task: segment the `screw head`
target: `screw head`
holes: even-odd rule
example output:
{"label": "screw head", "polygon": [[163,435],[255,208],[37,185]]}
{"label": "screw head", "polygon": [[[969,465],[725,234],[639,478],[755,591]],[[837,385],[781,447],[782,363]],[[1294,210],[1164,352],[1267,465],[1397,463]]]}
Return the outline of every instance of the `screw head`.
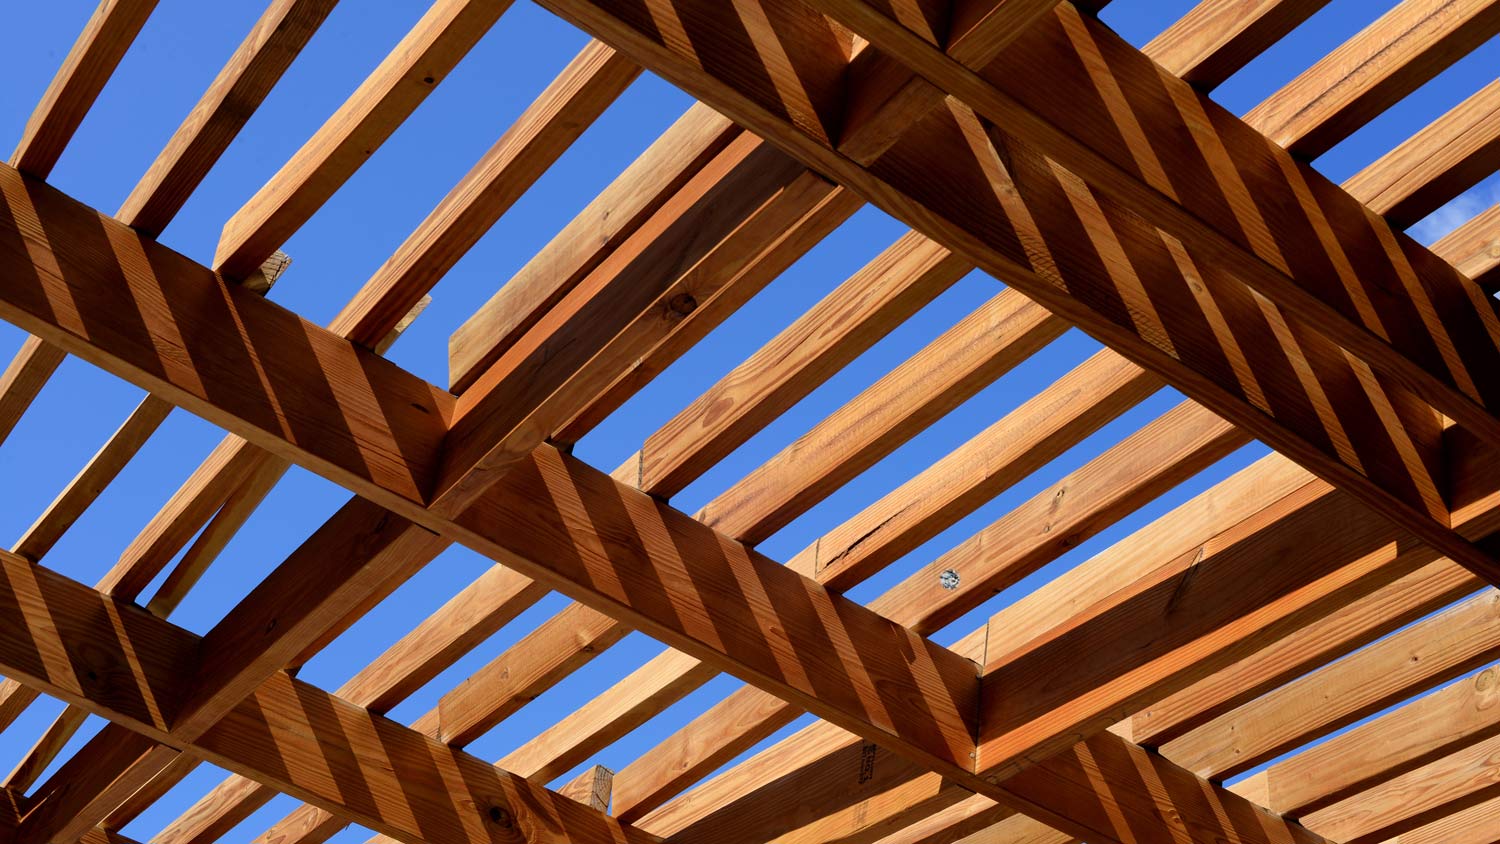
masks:
{"label": "screw head", "polygon": [[939,583],[943,589],[951,591],[957,588],[960,582],[960,577],[958,571],[951,569],[947,569],[939,574]]}

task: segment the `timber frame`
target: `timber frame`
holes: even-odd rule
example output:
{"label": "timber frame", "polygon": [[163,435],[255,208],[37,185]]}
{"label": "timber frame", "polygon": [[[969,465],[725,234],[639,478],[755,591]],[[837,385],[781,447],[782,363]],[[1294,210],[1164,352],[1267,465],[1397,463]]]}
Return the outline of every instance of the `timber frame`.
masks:
{"label": "timber frame", "polygon": [[[355,823],[402,842],[678,842],[891,844],[1125,842],[1500,842],[1500,353],[1500,208],[1489,209],[1428,249],[1403,231],[1495,170],[1500,158],[1500,80],[1337,186],[1311,161],[1500,30],[1497,0],[1406,0],[1243,117],[1210,99],[1214,88],[1318,10],[1323,0],[1207,0],[1140,50],[1098,21],[1098,0],[536,0],[593,38],[325,329],[264,298],[289,262],[280,250],[504,14],[511,0],[439,0],[326,123],[225,225],[210,267],[155,242],[332,9],[336,0],[274,0],[115,216],[99,213],[47,184],[49,174],[156,2],[102,0],[0,171],[0,316],[31,335],[0,380],[0,441],[70,354],[150,393],[0,563],[0,730],[44,694],[68,705],[0,789],[0,841],[104,844],[203,762],[233,774],[151,841],[196,844],[217,840],[279,793],[305,803],[258,840],[312,844]],[[699,100],[451,337],[451,387],[430,384],[383,357],[447,272],[645,69]],[[684,409],[611,473],[574,458],[570,447],[868,202],[911,230]],[[784,562],[756,546],[1073,326],[1103,343],[1102,349],[978,435]],[[47,554],[176,406],[222,427],[228,434],[95,587],[48,568]],[[674,509],[673,496],[975,269],[998,279],[993,298],[693,515]],[[350,501],[201,637],[167,618],[293,464],[347,488]],[[455,542],[496,564],[337,691],[298,680],[297,669]],[[864,605],[844,595],[1167,386],[1185,400]],[[463,749],[633,630],[669,649],[494,764]],[[951,648],[934,634],[1254,439],[1275,450],[1007,606]],[[385,714],[553,590],[574,600],[407,725]],[[746,684],[629,765],[550,785],[723,672]],[[110,723],[43,779],[88,714]],[[744,761],[725,766],[807,712],[817,721]]]}

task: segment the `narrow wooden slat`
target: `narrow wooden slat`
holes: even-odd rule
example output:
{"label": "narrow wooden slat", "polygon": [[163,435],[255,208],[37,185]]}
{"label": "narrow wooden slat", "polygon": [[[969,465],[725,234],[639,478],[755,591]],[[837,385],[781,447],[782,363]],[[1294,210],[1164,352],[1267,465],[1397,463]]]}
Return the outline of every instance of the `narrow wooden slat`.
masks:
{"label": "narrow wooden slat", "polygon": [[60,493],[13,547],[15,553],[32,560],[41,560],[66,531],[97,498],[145,443],[171,410],[170,404],[149,396],[142,401],[103,447]]}
{"label": "narrow wooden slat", "polygon": [[1412,831],[1408,831],[1388,840],[1385,844],[1495,844],[1498,839],[1495,831],[1500,825],[1500,798],[1495,798],[1470,808],[1457,812]]}
{"label": "narrow wooden slat", "polygon": [[80,840],[100,822],[112,808],[172,761],[179,754],[176,750],[115,724],[104,726],[97,737],[66,762],[49,781],[39,788],[17,829],[17,835],[23,840],[56,842]]}
{"label": "narrow wooden slat", "polygon": [[1450,233],[1433,245],[1433,251],[1451,262],[1458,269],[1491,294],[1500,286],[1500,247],[1500,205],[1492,207]]}
{"label": "narrow wooden slat", "polygon": [[1500,31],[1500,5],[1488,0],[1405,0],[1246,114],[1246,121],[1283,147],[1306,158],[1316,158],[1401,98]]}
{"label": "narrow wooden slat", "polygon": [[[809,171],[798,178],[783,198],[764,207],[738,232],[702,264],[701,278],[705,291],[719,287],[647,353],[626,364],[610,384],[582,406],[556,433],[557,441],[573,445],[740,308],[748,299],[778,277],[865,205],[864,200]],[[736,268],[747,252],[755,252],[741,268]],[[720,283],[716,278],[727,274],[730,280]]]}
{"label": "narrow wooden slat", "polygon": [[376,69],[291,159],[226,223],[213,261],[214,268],[228,278],[242,278],[254,271],[322,206],[327,200],[401,124],[511,5],[510,0],[439,0],[431,8]]}
{"label": "narrow wooden slat", "polygon": [[3,443],[52,374],[64,359],[66,353],[34,336],[27,336],[16,356],[0,376],[0,443]]}
{"label": "narrow wooden slat", "polygon": [[1493,660],[1500,634],[1500,592],[1490,590],[1265,695],[1161,747],[1161,752],[1191,770],[1213,777],[1232,776]]}
{"label": "narrow wooden slat", "polygon": [[461,393],[565,295],[589,274],[742,130],[704,105],[694,105],[576,217],[483,306],[451,335],[449,343],[450,384],[455,393]]}
{"label": "narrow wooden slat", "polygon": [[1211,91],[1323,7],[1328,0],[1213,0],[1202,0],[1187,14],[1143,47],[1142,51],[1169,72],[1191,83],[1201,91]]}
{"label": "narrow wooden slat", "polygon": [[696,515],[704,524],[753,544],[763,540],[809,506],[1035,352],[1066,330],[1062,322],[1015,292],[1003,291],[865,391],[859,397],[773,457],[728,492],[715,498]]}
{"label": "narrow wooden slat", "polygon": [[1383,215],[1395,225],[1405,227],[1414,224],[1495,170],[1495,160],[1500,147],[1500,80],[1491,83],[1347,181],[1344,187],[1374,211]]}
{"label": "narrow wooden slat", "polygon": [[443,697],[433,712],[413,723],[414,728],[428,732],[452,747],[463,747],[536,698],[539,694],[621,639],[629,630],[613,619],[579,604],[572,604],[476,672]]}
{"label": "narrow wooden slat", "polygon": [[387,333],[389,323],[407,313],[500,217],[639,75],[640,67],[597,41],[590,42],[461,180],[330,324],[330,330],[372,348]]}
{"label": "narrow wooden slat", "polygon": [[1301,816],[1363,791],[1383,781],[1399,776],[1472,744],[1500,735],[1500,670],[1492,666],[1306,750],[1236,784],[1233,790],[1281,814]]}
{"label": "narrow wooden slat", "polygon": [[1495,770],[1500,761],[1500,737],[1491,737],[1326,808],[1304,815],[1301,820],[1307,827],[1343,844],[1378,844],[1392,835],[1419,828],[1431,821],[1500,797],[1500,787]]}
{"label": "narrow wooden slat", "polygon": [[335,6],[338,0],[273,0],[122,205],[116,218],[149,236],[157,236],[175,216]]}
{"label": "narrow wooden slat", "polygon": [[716,676],[717,672],[700,661],[678,651],[669,649],[645,664],[592,701],[580,707],[497,762],[498,766],[544,782],[555,778],[645,722],[652,716]]}
{"label": "narrow wooden slat", "polygon": [[1448,560],[1439,560],[1352,604],[1337,613],[1313,623],[1249,657],[1138,712],[1132,718],[1130,733],[1135,742],[1158,747],[1284,684],[1481,589],[1483,581]]}
{"label": "narrow wooden slat", "polygon": [[747,135],[735,140],[602,264],[561,301],[459,398],[444,457],[445,472],[438,485],[434,508],[447,516],[462,510],[493,478],[525,455],[546,435],[562,426],[646,350],[735,279],[733,269],[748,265],[785,226],[787,214],[777,205],[790,204],[798,217],[822,201],[833,188],[760,140]]}
{"label": "narrow wooden slat", "polygon": [[1106,349],[1093,355],[1031,399],[852,518],[820,537],[810,549],[787,563],[834,589],[844,590],[880,570],[969,512],[1029,475],[1161,388],[1159,379]]}
{"label": "narrow wooden slat", "polygon": [[56,757],[87,716],[87,711],[67,705],[38,740],[6,778],[2,787],[21,793],[27,792]]}
{"label": "narrow wooden slat", "polygon": [[38,179],[47,179],[60,156],[156,5],[156,0],[102,0],[74,44],[27,123],[21,140],[10,160],[11,166]]}
{"label": "narrow wooden slat", "polygon": [[646,439],[639,454],[624,463],[616,477],[634,481],[642,489],[669,498],[852,359],[972,268],[927,239],[913,233],[900,239]]}
{"label": "narrow wooden slat", "polygon": [[185,552],[147,604],[147,610],[165,619],[178,606],[193,586],[290,467],[287,461],[271,458],[254,467],[247,478],[230,492],[224,503]]}

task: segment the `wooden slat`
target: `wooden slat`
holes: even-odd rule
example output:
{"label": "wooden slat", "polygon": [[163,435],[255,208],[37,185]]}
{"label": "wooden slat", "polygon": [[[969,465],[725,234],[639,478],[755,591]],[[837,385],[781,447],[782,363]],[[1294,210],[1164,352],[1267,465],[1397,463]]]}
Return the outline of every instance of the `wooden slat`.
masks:
{"label": "wooden slat", "polygon": [[1046,389],[849,520],[820,537],[811,548],[812,556],[800,555],[787,563],[834,589],[845,590],[892,563],[968,513],[1043,466],[1158,390],[1160,379],[1105,349],[1084,361]]}
{"label": "wooden slat", "polygon": [[1500,797],[1500,786],[1494,769],[1500,761],[1500,737],[1491,737],[1333,805],[1303,816],[1300,821],[1310,828],[1345,844],[1378,844],[1392,835],[1419,828],[1431,821]]}
{"label": "wooden slat", "polygon": [[385,336],[391,322],[406,314],[500,217],[638,76],[641,68],[595,40],[589,43],[461,180],[330,324],[330,330],[371,348]]}
{"label": "wooden slat", "polygon": [[1133,740],[1149,746],[1160,746],[1288,682],[1479,590],[1484,582],[1450,561],[1439,560],[1352,604],[1337,613],[1313,623],[1249,657],[1134,714],[1129,732]]}
{"label": "wooden slat", "polygon": [[65,358],[65,353],[34,336],[28,336],[7,368],[0,376],[0,443],[4,442],[52,374]]}
{"label": "wooden slat", "polygon": [[652,434],[635,457],[624,462],[615,476],[653,494],[669,498],[717,462],[954,282],[973,268],[922,236],[911,233],[901,238]]}
{"label": "wooden slat", "polygon": [[116,804],[127,797],[174,759],[179,752],[117,724],[109,724],[41,786],[29,804],[17,830],[20,840],[54,842],[79,841],[96,826]]}
{"label": "wooden slat", "polygon": [[458,399],[453,425],[445,442],[444,473],[437,490],[434,508],[450,516],[463,509],[492,479],[527,454],[544,436],[559,428],[651,346],[735,279],[734,269],[748,265],[785,226],[788,216],[799,217],[825,199],[834,188],[760,140],[745,134],[734,141],[545,316]]}
{"label": "wooden slat", "polygon": [[558,789],[558,793],[600,811],[607,811],[609,807],[611,787],[613,772],[601,765],[597,765],[584,771],[572,781]]}
{"label": "wooden slat", "polygon": [[454,332],[449,341],[450,380],[454,393],[462,393],[556,303],[591,272],[742,131],[731,122],[703,105],[694,105],[489,300]]}
{"label": "wooden slat", "polygon": [[1246,114],[1246,121],[1278,144],[1306,158],[1316,158],[1442,70],[1500,31],[1500,5],[1488,0],[1405,0]]}
{"label": "wooden slat", "polygon": [[1328,0],[1202,0],[1182,18],[1144,46],[1141,50],[1169,72],[1191,83],[1202,92],[1211,91],[1324,6]]}
{"label": "wooden slat", "polygon": [[1457,269],[1470,277],[1486,291],[1492,293],[1500,286],[1500,205],[1492,207],[1447,235],[1433,245],[1433,251],[1451,262]]}
{"label": "wooden slat", "polygon": [[809,432],[774,456],[732,489],[710,501],[696,516],[706,524],[752,544],[763,540],[808,507],[1031,355],[1066,330],[1062,322],[1015,292],[1004,290]]}
{"label": "wooden slat", "polygon": [[1496,798],[1432,822],[1415,830],[1405,832],[1388,840],[1385,844],[1494,844],[1498,841],[1495,831],[1500,825],[1500,798]]}
{"label": "wooden slat", "polygon": [[1234,791],[1281,814],[1301,816],[1363,791],[1383,781],[1404,774],[1468,746],[1500,734],[1500,670],[1492,666],[1297,754],[1234,785]]}
{"label": "wooden slat", "polygon": [[1488,591],[1288,684],[1162,746],[1161,752],[1189,769],[1215,778],[1235,775],[1492,660],[1500,643],[1500,592]]}
{"label": "wooden slat", "polygon": [[87,716],[87,711],[67,705],[2,783],[4,788],[20,793],[27,792],[52,762]]}
{"label": "wooden slat", "polygon": [[611,618],[579,604],[572,604],[491,661],[441,698],[436,709],[413,724],[414,728],[428,732],[452,747],[462,747],[479,737],[597,655],[620,640],[629,630]]}
{"label": "wooden slat", "polygon": [[402,41],[294,156],[226,223],[214,259],[214,268],[228,278],[242,278],[254,271],[318,210],[395,130],[511,5],[511,0],[442,0],[435,2]]}
{"label": "wooden slat", "polygon": [[171,405],[149,396],[142,401],[103,447],[60,493],[13,547],[13,552],[32,560],[40,560],[94,501],[134,456],[171,410]]}
{"label": "wooden slat", "polygon": [[122,205],[116,218],[149,236],[157,236],[175,216],[335,6],[338,0],[273,0]]}
{"label": "wooden slat", "polygon": [[1383,215],[1396,226],[1405,227],[1415,223],[1496,170],[1495,162],[1500,150],[1500,80],[1491,83],[1347,181],[1344,187],[1374,211]]}
{"label": "wooden slat", "polygon": [[11,166],[38,179],[46,178],[156,5],[156,0],[102,0],[67,55],[26,125],[22,138],[10,160]]}

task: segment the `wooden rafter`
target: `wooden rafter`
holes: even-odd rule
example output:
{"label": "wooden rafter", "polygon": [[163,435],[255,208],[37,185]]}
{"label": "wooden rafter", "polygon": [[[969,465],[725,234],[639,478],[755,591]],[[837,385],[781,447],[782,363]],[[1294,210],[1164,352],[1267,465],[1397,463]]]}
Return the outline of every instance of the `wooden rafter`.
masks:
{"label": "wooden rafter", "polygon": [[[225,226],[212,271],[154,242],[332,9],[333,0],[274,0],[114,219],[97,213],[42,182],[155,4],[104,0],[46,93],[0,186],[0,316],[33,333],[0,381],[0,440],[70,352],[151,393],[15,547],[0,554],[0,726],[45,692],[69,703],[0,788],[0,838],[132,844],[116,831],[207,760],[236,772],[153,841],[194,844],[218,838],[280,791],[309,801],[261,839],[312,844],[355,822],[401,841],[959,842],[1483,842],[1495,811],[1490,668],[1225,789],[1218,781],[1492,661],[1493,590],[1392,633],[1500,578],[1492,553],[1500,521],[1499,318],[1493,304],[1500,222],[1491,208],[1426,250],[1400,232],[1494,169],[1492,84],[1337,188],[1306,164],[1500,29],[1494,0],[1407,0],[1239,120],[1204,95],[1323,5],[1209,0],[1138,52],[1091,16],[1104,3],[1039,0],[541,0],[595,37],[324,330],[260,297],[287,261],[273,252],[323,205],[501,17],[510,0],[440,0],[317,133]],[[439,281],[645,68],[702,99],[452,337],[449,393],[383,359]],[[611,475],[570,456],[575,443],[868,201],[914,229],[672,419]],[[1072,326],[1108,346],[781,565],[753,548]],[[48,569],[47,553],[177,403],[231,431],[93,590]],[[690,517],[667,501],[974,268],[1013,284]],[[356,495],[201,639],[165,620],[293,464],[321,473]],[[454,541],[498,563],[334,694],[295,679],[295,671]],[[1187,399],[864,605],[843,596],[1166,385]],[[926,637],[1257,436],[1279,450],[1012,604],[949,650]],[[670,648],[491,767],[462,749],[634,629]],[[555,779],[723,671],[749,683],[618,774],[596,765],[552,792],[524,778]],[[407,728],[382,715],[552,589],[578,600],[495,657]],[[807,710],[824,720],[686,793],[697,780]],[[87,712],[112,722],[38,785]]]}

